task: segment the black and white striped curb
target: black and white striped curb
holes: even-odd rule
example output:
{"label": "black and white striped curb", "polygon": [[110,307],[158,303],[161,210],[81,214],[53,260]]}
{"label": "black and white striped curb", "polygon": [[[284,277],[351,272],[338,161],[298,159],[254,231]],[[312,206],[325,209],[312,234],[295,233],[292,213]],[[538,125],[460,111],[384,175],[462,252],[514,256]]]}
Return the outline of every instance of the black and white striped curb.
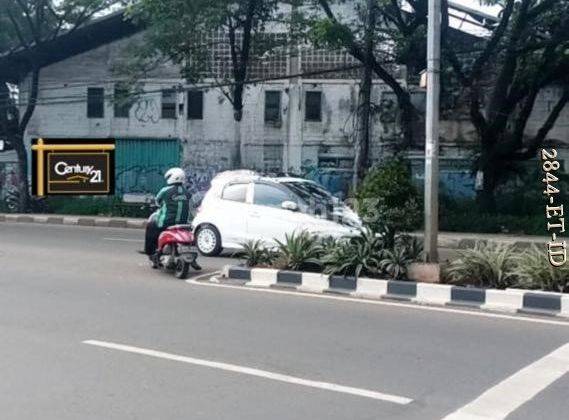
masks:
{"label": "black and white striped curb", "polygon": [[82,226],[103,227],[126,228],[143,229],[146,225],[146,219],[140,219],[118,218],[83,216],[77,216],[37,214],[0,214],[0,222],[40,223],[45,224],[71,225]]}
{"label": "black and white striped curb", "polygon": [[301,291],[315,293],[339,293],[367,299],[391,299],[415,302],[425,304],[473,307],[501,312],[528,313],[565,317],[569,317],[569,294],[513,289],[500,290],[492,289],[481,289],[440,284],[420,283],[415,282],[333,276],[316,273],[286,271],[264,268],[248,268],[237,266],[225,266],[222,272],[223,278],[243,281],[243,285],[257,287],[286,287]]}

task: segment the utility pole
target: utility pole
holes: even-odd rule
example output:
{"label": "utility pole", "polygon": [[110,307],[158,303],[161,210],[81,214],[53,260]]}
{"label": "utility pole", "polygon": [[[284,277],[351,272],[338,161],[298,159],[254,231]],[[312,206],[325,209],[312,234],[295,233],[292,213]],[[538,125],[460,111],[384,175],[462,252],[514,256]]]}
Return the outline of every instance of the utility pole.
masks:
{"label": "utility pole", "polygon": [[438,241],[438,207],[439,159],[439,102],[440,80],[441,4],[441,0],[428,0],[427,67],[426,117],[425,171],[424,201],[425,207],[425,241],[424,246],[426,262],[437,263],[438,259],[437,245]]}
{"label": "utility pole", "polygon": [[353,185],[354,189],[358,186],[363,179],[369,166],[370,136],[371,95],[372,85],[372,70],[373,40],[375,24],[375,4],[376,0],[367,0],[367,15],[365,25],[365,49],[366,53],[360,95],[360,100],[358,114],[359,119],[358,124],[359,129],[356,134]]}

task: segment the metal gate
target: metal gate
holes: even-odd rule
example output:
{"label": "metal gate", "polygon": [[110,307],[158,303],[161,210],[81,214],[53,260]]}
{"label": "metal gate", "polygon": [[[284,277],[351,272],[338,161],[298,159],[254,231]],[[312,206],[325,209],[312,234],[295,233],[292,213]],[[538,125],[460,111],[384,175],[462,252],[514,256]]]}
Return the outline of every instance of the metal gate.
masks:
{"label": "metal gate", "polygon": [[181,153],[179,140],[168,138],[129,138],[127,139],[116,139],[115,165],[116,169],[115,175],[116,179],[115,188],[117,196],[127,193],[138,193],[155,194],[164,184],[163,176],[168,167],[179,166]]}

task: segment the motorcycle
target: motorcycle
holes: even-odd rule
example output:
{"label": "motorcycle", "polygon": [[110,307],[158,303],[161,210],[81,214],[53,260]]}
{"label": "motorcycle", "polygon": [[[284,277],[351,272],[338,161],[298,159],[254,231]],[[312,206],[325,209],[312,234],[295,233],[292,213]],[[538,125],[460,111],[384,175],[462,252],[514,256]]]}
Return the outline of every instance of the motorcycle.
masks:
{"label": "motorcycle", "polygon": [[[194,236],[192,230],[192,226],[187,224],[180,224],[168,227],[159,235],[157,248],[155,254],[149,257],[153,268],[161,268],[167,271],[173,271],[177,278],[184,279],[188,277],[190,267],[195,264],[198,254]],[[149,221],[153,220],[152,218],[157,216],[157,213],[153,213]]]}

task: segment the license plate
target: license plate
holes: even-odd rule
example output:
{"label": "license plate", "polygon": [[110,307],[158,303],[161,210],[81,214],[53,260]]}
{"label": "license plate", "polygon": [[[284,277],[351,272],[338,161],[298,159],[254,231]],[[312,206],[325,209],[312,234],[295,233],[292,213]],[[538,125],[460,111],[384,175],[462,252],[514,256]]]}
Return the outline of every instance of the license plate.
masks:
{"label": "license plate", "polygon": [[196,246],[180,245],[178,247],[178,252],[181,253],[197,253],[197,248]]}

